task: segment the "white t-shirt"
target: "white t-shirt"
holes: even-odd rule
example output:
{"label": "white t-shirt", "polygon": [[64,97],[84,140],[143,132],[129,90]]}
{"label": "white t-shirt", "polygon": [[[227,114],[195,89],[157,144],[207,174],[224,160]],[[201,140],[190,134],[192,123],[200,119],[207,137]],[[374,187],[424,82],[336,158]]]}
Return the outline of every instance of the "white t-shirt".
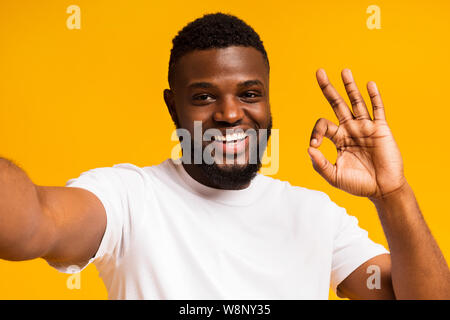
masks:
{"label": "white t-shirt", "polygon": [[[65,186],[83,188],[95,194],[105,207],[107,218],[106,230],[97,253],[89,262],[94,262],[105,285],[110,299],[328,299],[330,284],[334,291],[338,284],[359,266],[373,257],[388,252],[384,247],[370,240],[366,231],[360,228],[356,218],[347,214],[346,210],[336,205],[325,193],[291,185],[285,182],[258,174],[252,181],[249,187],[243,190],[218,190],[201,184],[188,175],[182,166],[169,159],[159,165],[140,168],[131,164],[117,164],[112,167],[98,168],[82,173],[79,178],[69,180]],[[72,272],[68,266],[52,265],[62,272]]]}

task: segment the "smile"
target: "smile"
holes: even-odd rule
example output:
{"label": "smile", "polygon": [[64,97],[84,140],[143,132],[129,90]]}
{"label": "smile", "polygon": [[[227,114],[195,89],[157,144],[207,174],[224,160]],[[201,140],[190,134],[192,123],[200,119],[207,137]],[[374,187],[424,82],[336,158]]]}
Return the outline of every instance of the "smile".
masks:
{"label": "smile", "polygon": [[235,155],[242,154],[247,148],[249,137],[246,133],[235,133],[233,134],[229,134],[225,136],[214,136],[212,143],[216,146],[217,150],[221,150],[222,155]]}
{"label": "smile", "polygon": [[214,140],[219,142],[228,143],[232,143],[237,142],[241,140],[244,140],[247,136],[247,134],[242,132],[238,132],[240,133],[235,133],[219,136],[218,135],[214,136],[213,137]]}

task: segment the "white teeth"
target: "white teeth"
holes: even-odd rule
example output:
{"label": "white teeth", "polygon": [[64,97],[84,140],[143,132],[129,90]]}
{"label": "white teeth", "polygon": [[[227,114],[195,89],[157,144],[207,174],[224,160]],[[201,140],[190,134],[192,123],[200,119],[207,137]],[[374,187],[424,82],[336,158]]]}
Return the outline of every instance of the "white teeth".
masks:
{"label": "white teeth", "polygon": [[247,135],[244,133],[240,132],[240,133],[227,134],[226,136],[214,136],[214,138],[215,140],[223,142],[224,141],[230,142],[231,141],[240,140],[246,138]]}

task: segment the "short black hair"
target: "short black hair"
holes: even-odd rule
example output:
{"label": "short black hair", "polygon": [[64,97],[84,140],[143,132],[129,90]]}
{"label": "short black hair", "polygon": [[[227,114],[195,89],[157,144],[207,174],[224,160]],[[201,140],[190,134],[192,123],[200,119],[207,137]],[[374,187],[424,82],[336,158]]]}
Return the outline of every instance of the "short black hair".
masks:
{"label": "short black hair", "polygon": [[231,46],[239,46],[252,47],[261,52],[269,69],[269,62],[267,54],[262,41],[254,29],[242,20],[233,15],[220,13],[208,14],[189,23],[176,35],[172,41],[173,45],[170,56],[168,77],[169,85],[173,82],[173,73],[175,65],[180,58],[186,54],[195,50],[204,50],[216,48],[225,48]]}

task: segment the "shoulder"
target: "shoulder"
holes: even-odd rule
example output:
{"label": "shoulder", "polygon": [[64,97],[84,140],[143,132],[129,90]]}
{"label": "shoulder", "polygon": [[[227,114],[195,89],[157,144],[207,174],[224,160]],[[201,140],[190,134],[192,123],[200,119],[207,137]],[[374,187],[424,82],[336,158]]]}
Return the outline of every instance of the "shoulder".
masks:
{"label": "shoulder", "polygon": [[311,189],[304,187],[293,185],[288,181],[282,180],[275,178],[258,174],[258,177],[270,192],[277,192],[281,194],[286,198],[296,201],[304,203],[319,204],[331,203],[332,202],[329,196],[324,192],[317,190]]}
{"label": "shoulder", "polygon": [[132,175],[136,173],[140,174],[144,172],[142,168],[130,163],[121,163],[119,164],[115,164],[111,166],[100,167],[89,169],[81,173],[80,176],[101,176],[108,177],[106,176],[127,175]]}
{"label": "shoulder", "polygon": [[101,188],[107,190],[127,188],[128,187],[134,188],[145,184],[148,179],[146,171],[142,168],[130,163],[121,163],[106,167],[97,167],[83,172],[76,178],[71,179],[66,182],[66,186],[72,186],[76,187],[85,186],[89,186]]}
{"label": "shoulder", "polygon": [[265,184],[270,186],[266,192],[268,198],[272,199],[276,198],[280,208],[294,212],[297,217],[302,217],[304,223],[313,225],[321,230],[325,230],[330,234],[334,234],[337,227],[341,224],[341,220],[347,216],[347,212],[344,208],[337,205],[325,192],[291,184],[290,182],[268,177],[264,177]]}

